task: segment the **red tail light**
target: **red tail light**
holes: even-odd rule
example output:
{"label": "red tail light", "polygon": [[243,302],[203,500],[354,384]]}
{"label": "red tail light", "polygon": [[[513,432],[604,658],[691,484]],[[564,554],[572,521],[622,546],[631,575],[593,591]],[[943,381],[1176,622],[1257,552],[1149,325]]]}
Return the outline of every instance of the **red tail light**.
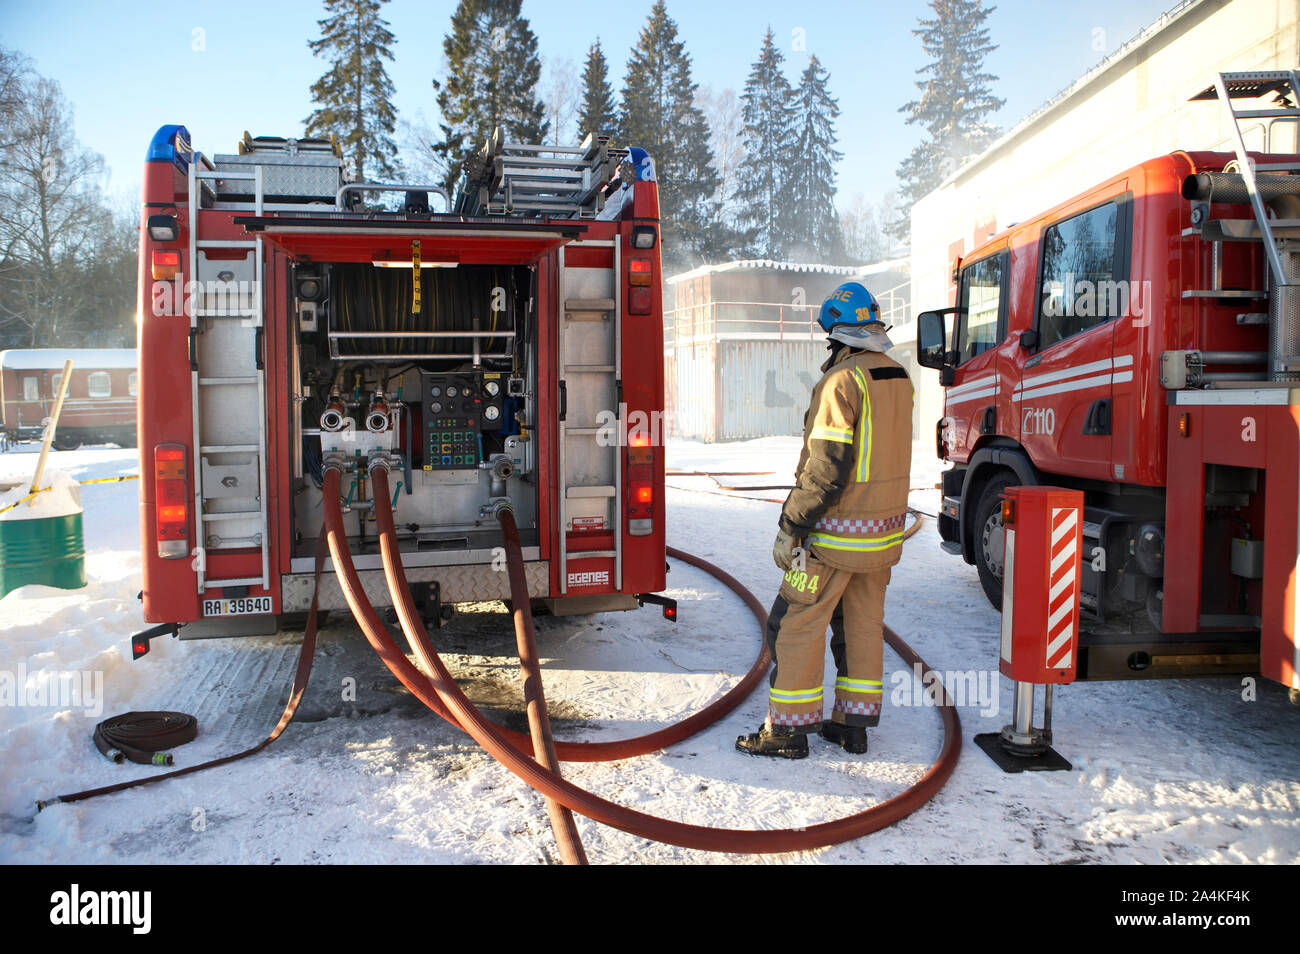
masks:
{"label": "red tail light", "polygon": [[180,270],[180,252],[176,250],[159,250],[155,249],[152,253],[151,263],[152,279],[156,281],[170,281],[174,279]]}
{"label": "red tail light", "polygon": [[651,446],[651,434],[635,429],[628,433],[628,533],[633,536],[648,535],[653,532],[654,497],[654,452]]}
{"label": "red tail light", "polygon": [[651,288],[653,269],[652,260],[640,258],[629,258],[628,263],[628,277],[629,289],[627,309],[629,315],[647,315],[651,314],[652,299]]}
{"label": "red tail light", "polygon": [[188,521],[188,507],[189,495],[186,447],[180,444],[170,443],[155,445],[154,489],[157,548],[158,556],[164,559],[177,559],[186,557],[189,552]]}

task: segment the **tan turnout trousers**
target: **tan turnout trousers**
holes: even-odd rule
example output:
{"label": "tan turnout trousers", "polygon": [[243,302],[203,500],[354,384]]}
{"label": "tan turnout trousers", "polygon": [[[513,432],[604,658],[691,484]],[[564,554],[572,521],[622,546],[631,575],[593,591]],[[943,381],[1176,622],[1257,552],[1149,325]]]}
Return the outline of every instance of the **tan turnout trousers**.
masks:
{"label": "tan turnout trousers", "polygon": [[823,665],[828,625],[832,630],[831,648],[837,672],[831,718],[841,724],[877,726],[882,704],[883,644],[883,621],[886,588],[891,576],[891,567],[857,573],[827,566],[813,555],[806,556],[804,569],[789,570],[768,616],[767,637],[775,662],[770,678],[769,719],[772,724],[792,727],[800,731],[816,731],[823,719]]}

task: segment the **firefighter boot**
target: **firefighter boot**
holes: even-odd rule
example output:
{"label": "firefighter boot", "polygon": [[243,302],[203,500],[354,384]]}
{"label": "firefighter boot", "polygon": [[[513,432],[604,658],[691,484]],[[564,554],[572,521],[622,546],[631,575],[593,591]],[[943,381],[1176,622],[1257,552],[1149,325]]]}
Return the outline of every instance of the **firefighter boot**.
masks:
{"label": "firefighter boot", "polygon": [[807,758],[809,751],[806,734],[784,726],[771,726],[765,724],[759,731],[748,735],[737,737],[736,744],[737,750],[751,754],[796,759]]}
{"label": "firefighter boot", "polygon": [[865,754],[868,750],[867,732],[865,726],[850,726],[829,720],[824,722],[819,733],[826,741],[840,745],[847,752],[854,754]]}

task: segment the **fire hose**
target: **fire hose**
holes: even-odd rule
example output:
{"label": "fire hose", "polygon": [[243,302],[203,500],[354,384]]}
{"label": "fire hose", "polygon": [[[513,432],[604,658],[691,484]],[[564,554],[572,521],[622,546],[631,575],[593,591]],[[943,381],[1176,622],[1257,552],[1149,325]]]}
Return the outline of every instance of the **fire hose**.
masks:
{"label": "fire hose", "polygon": [[[753,666],[730,691],[684,721],[632,739],[589,743],[554,742],[547,717],[514,515],[504,510],[498,515],[505,536],[517,641],[524,670],[530,737],[488,722],[459,689],[429,640],[402,569],[388,493],[387,467],[373,467],[375,511],[386,580],[404,634],[428,676],[414,667],[389,635],[360,584],[342,524],[338,466],[326,467],[323,498],[324,531],[317,550],[316,575],[319,581],[326,546],[333,559],[339,585],[365,637],[394,675],[431,710],[469,734],[504,766],[544,795],[564,862],[583,863],[585,858],[570,811],[575,811],[604,824],[654,840],[700,850],[743,853],[809,850],[858,838],[903,819],[935,795],[954,770],[961,747],[959,716],[945,691],[936,700],[945,730],[939,757],[915,784],[896,796],[856,814],[805,828],[765,830],[710,828],[663,819],[607,801],[561,778],[557,761],[613,761],[658,750],[706,728],[739,705],[765,672],[771,659],[765,640]],[[306,687],[315,647],[317,596],[314,592],[309,622],[286,710],[267,739],[248,750],[180,770],[44,800],[37,808],[98,796],[225,764],[258,752],[277,739],[293,718]],[[669,546],[668,555],[705,570],[737,593],[763,628],[767,613],[762,604],[730,574],[691,554]],[[883,638],[906,663],[930,674],[932,669],[886,625]],[[908,529],[907,537],[919,529],[919,522]]]}
{"label": "fire hose", "polygon": [[[387,492],[387,468],[381,464],[371,469],[381,553],[389,591],[406,638],[428,676],[411,665],[384,628],[361,585],[348,548],[339,501],[339,470],[327,467],[323,498],[325,531],[341,589],[366,638],[397,678],[422,702],[463,729],[514,774],[547,797],[598,822],[643,837],[688,848],[725,852],[782,852],[813,849],[860,837],[902,819],[934,796],[954,770],[960,747],[960,724],[950,699],[939,700],[945,735],[939,758],[912,787],[884,802],[853,815],[804,828],[763,830],[711,828],[664,819],[610,802],[572,784],[522,751],[504,730],[487,720],[459,689],[430,642],[411,595],[400,560]],[[652,737],[674,734],[672,728],[621,743],[556,743],[557,754],[566,760],[569,752],[591,756],[594,750],[615,751],[639,747]],[[711,572],[740,595],[762,626],[766,621],[766,610],[733,578],[703,561],[671,548],[668,553]],[[765,644],[755,665],[740,685],[709,707],[720,716],[719,703],[730,702],[723,712],[738,705],[737,690],[766,669],[769,658]],[[907,664],[930,668],[887,626],[885,639]],[[514,600],[518,612],[529,604],[523,597]]]}

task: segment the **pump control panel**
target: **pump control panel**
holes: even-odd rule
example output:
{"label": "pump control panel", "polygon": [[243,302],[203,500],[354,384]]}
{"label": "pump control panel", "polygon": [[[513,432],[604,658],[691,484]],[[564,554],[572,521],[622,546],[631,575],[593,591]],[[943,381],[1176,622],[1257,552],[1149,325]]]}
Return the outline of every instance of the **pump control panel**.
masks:
{"label": "pump control panel", "polygon": [[477,467],[482,457],[481,431],[496,431],[502,424],[503,389],[501,375],[468,373],[423,373],[424,468],[433,470]]}

